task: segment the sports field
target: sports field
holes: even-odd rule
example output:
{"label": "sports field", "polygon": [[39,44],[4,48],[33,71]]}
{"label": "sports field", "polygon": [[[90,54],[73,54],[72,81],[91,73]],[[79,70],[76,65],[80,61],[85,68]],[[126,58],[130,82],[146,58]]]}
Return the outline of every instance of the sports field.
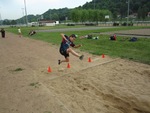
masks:
{"label": "sports field", "polygon": [[[57,64],[58,59],[64,58],[58,53],[59,46],[33,39],[24,37],[20,38],[16,35],[11,33],[7,33],[7,38],[0,38],[0,112],[3,113],[150,113],[150,65],[145,64],[131,61],[119,58],[113,58],[109,56],[105,55],[103,59],[101,55],[94,55],[80,51],[77,48],[76,51],[85,55],[84,59],[81,61],[77,58],[71,55],[70,56],[70,68],[67,68],[67,62],[60,65]],[[50,66],[51,72],[46,71]],[[91,58],[91,62],[89,62],[89,58]]]}

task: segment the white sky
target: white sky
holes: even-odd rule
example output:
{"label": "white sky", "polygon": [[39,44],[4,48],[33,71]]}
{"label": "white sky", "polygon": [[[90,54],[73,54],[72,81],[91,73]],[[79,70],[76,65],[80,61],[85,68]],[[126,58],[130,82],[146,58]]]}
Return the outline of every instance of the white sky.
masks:
{"label": "white sky", "polygon": [[[35,15],[38,14],[42,14],[48,10],[50,9],[54,9],[65,8],[65,7],[69,8],[73,8],[84,5],[86,2],[90,2],[93,0],[74,0],[76,1],[72,0],[25,0],[26,2],[26,4],[27,14],[31,14]],[[17,19],[23,16],[23,13],[25,16],[25,13],[24,8],[25,10],[24,0],[0,0],[0,20],[3,19],[1,20],[8,19]]]}

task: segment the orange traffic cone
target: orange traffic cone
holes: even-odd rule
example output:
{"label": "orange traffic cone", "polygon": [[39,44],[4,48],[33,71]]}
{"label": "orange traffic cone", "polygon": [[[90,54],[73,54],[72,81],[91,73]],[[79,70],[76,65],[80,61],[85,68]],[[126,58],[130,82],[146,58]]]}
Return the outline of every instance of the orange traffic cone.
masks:
{"label": "orange traffic cone", "polygon": [[88,62],[91,62],[91,58],[89,56]]}
{"label": "orange traffic cone", "polygon": [[102,54],[102,58],[105,58],[105,56],[106,55]]}
{"label": "orange traffic cone", "polygon": [[70,68],[70,64],[68,62],[67,68]]}
{"label": "orange traffic cone", "polygon": [[48,72],[52,72],[51,67],[50,69],[50,65],[48,68]]}

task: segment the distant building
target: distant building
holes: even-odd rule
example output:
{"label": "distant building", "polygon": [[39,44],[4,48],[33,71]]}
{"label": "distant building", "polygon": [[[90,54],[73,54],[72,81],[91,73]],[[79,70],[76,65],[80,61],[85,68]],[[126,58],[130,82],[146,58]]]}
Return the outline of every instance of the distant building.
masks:
{"label": "distant building", "polygon": [[38,22],[32,22],[27,24],[29,25],[27,26],[32,26],[33,27],[38,26]]}
{"label": "distant building", "polygon": [[56,26],[54,25],[59,24],[59,21],[51,20],[39,20],[38,22],[40,27],[41,26]]}

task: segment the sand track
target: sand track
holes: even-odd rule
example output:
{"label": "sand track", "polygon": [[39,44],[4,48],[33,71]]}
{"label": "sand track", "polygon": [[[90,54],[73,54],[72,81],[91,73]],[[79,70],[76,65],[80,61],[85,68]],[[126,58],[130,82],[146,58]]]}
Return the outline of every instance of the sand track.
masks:
{"label": "sand track", "polygon": [[[70,56],[70,62],[71,68],[69,69],[67,68],[67,64],[58,65],[57,62],[58,59],[63,58],[58,51],[58,47],[44,42],[27,38],[20,38],[16,35],[7,32],[7,38],[4,39],[0,38],[0,90],[0,109],[1,113],[150,113],[150,66],[148,65],[122,59],[118,58],[116,59],[106,56],[103,58],[100,56],[93,55],[79,51],[77,52],[85,54],[84,60],[82,61],[71,55]],[[52,72],[50,73],[47,72],[47,69],[50,65]],[[92,62],[88,62],[89,57],[91,56]],[[15,71],[20,68],[22,70]]]}

